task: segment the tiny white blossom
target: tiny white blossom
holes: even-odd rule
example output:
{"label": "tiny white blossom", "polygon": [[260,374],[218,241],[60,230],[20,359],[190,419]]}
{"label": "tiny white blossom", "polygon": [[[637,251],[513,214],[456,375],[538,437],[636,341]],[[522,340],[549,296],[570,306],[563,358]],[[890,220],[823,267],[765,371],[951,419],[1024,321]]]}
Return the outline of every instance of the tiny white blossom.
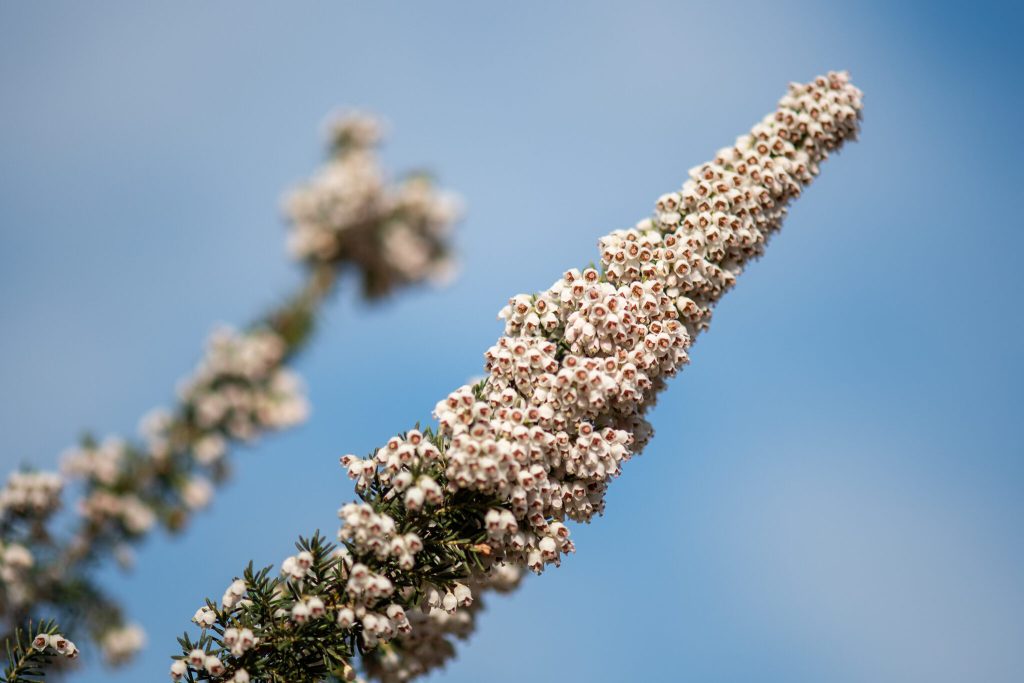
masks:
{"label": "tiny white blossom", "polygon": [[337,621],[339,627],[343,629],[351,628],[355,621],[355,615],[352,609],[346,607],[338,610]]}
{"label": "tiny white blossom", "polygon": [[296,562],[299,567],[305,570],[311,569],[314,561],[313,555],[307,551],[301,551],[296,557]]}
{"label": "tiny white blossom", "polygon": [[313,597],[308,600],[306,604],[308,608],[310,618],[316,619],[322,617],[325,613],[325,606],[323,600],[318,597]]}
{"label": "tiny white blossom", "polygon": [[184,660],[175,660],[170,667],[170,676],[173,681],[181,681],[187,672],[187,666]]}
{"label": "tiny white blossom", "polygon": [[50,645],[60,654],[70,657],[75,653],[77,649],[72,641],[59,634],[57,634],[50,637]]}
{"label": "tiny white blossom", "polygon": [[473,598],[471,589],[466,585],[459,583],[455,583],[453,590],[453,593],[460,606],[468,606],[472,604]]}
{"label": "tiny white blossom", "polygon": [[458,599],[453,592],[448,591],[442,599],[442,606],[445,611],[452,614],[456,609],[458,605]]}
{"label": "tiny white blossom", "polygon": [[310,609],[305,603],[296,603],[291,610],[291,620],[300,624],[306,622],[310,616]]}
{"label": "tiny white blossom", "polygon": [[186,483],[181,492],[182,498],[186,506],[193,511],[204,507],[208,505],[213,495],[213,488],[211,483],[205,479],[200,477],[196,477],[191,479]]}
{"label": "tiny white blossom", "polygon": [[210,655],[205,658],[204,663],[204,667],[212,676],[220,676],[225,672],[225,668],[221,660],[217,656]]}

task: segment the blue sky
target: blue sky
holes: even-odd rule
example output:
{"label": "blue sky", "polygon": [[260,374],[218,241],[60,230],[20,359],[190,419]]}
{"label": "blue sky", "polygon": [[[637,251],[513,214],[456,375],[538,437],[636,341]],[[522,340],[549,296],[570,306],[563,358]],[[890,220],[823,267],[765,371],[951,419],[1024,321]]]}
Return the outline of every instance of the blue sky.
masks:
{"label": "blue sky", "polygon": [[596,237],[648,214],[654,198],[769,111],[789,81],[844,67],[866,94],[862,140],[827,163],[820,178],[794,206],[784,231],[720,305],[712,327],[653,414],[657,438],[613,486],[605,518],[573,530],[579,553],[508,599],[493,600],[477,634],[438,681],[587,680],[844,681],[1018,681],[1024,678],[1024,454],[1019,436],[1024,232],[1020,217],[1021,10],[1008,3],[518,3],[491,8],[475,3],[5,3],[0,8],[0,464],[50,466],[82,430],[130,434],[147,408],[167,402],[216,322],[244,323],[299,280],[284,254],[278,198],[313,169],[321,155],[318,123],[338,104],[370,108],[390,121],[389,168],[428,167],[466,199],[467,217],[458,234],[462,276],[445,291],[420,290],[370,309],[347,287],[327,309],[317,339],[297,365],[309,385],[315,415],[307,425],[237,454],[237,475],[212,507],[179,539],[156,538],[141,550],[134,573],[105,572],[102,579],[149,631],[150,645],[137,664],[112,675],[88,660],[77,681],[162,680],[175,638],[205,595],[218,595],[247,561],[279,562],[299,532],[336,528],[335,510],[352,495],[336,457],[369,450],[429,414],[436,400],[480,370],[483,350],[501,333],[494,315],[510,294],[546,288],[565,269],[594,259]]}

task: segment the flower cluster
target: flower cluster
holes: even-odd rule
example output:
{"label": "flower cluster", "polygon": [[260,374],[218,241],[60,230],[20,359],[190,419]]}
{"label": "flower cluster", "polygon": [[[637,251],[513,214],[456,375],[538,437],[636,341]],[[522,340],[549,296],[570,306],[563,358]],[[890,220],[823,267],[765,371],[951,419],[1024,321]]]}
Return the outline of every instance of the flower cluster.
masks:
{"label": "flower cluster", "polygon": [[156,522],[156,516],[152,508],[134,494],[118,494],[103,490],[95,490],[80,501],[78,509],[81,516],[95,526],[99,527],[112,521],[118,524],[125,534],[131,537],[141,536],[150,530]]}
{"label": "flower cluster", "polygon": [[[215,656],[206,654],[202,649],[196,648],[190,652],[187,661],[194,669],[207,672],[212,676],[220,676],[224,674],[225,668],[223,664],[219,658]],[[171,665],[171,678],[176,681],[181,679],[187,671],[187,667],[184,661],[180,660]],[[232,677],[233,681],[243,680],[249,681],[247,676],[242,669],[240,673],[245,677],[240,680],[237,675]]]}
{"label": "flower cluster", "polygon": [[33,649],[39,652],[44,652],[50,649],[58,654],[72,659],[78,657],[79,651],[74,643],[60,634],[52,634],[40,633],[33,638],[31,645]]}
{"label": "flower cluster", "polygon": [[[862,98],[845,73],[829,73],[808,84],[793,84],[777,110],[706,163],[693,169],[682,189],[658,198],[654,216],[599,240],[601,267],[569,271],[543,293],[514,296],[498,316],[505,321],[505,334],[485,354],[487,376],[478,384],[459,387],[436,405],[437,431],[415,429],[393,439],[366,459],[348,455],[341,460],[364,503],[343,506],[339,558],[329,593],[338,607],[335,630],[321,636],[340,639],[354,657],[358,640],[367,673],[383,681],[405,681],[443,663],[452,650],[448,636],[464,637],[471,627],[476,593],[515,586],[521,566],[540,572],[574,550],[567,521],[588,521],[604,510],[604,495],[625,461],[638,453],[653,433],[644,416],[661,389],[688,361],[687,350],[709,321],[712,307],[779,228],[788,204],[814,178],[823,159],[857,134]],[[274,677],[286,663],[270,656],[245,659],[246,669]],[[424,550],[399,564],[402,548],[393,544],[398,533],[415,535]],[[315,570],[312,552],[304,562],[290,557],[285,569],[294,578]],[[312,618],[307,596],[293,588],[294,610]],[[294,637],[264,622],[266,643]],[[240,664],[228,659],[225,676]],[[404,616],[405,624],[390,618],[390,611]]]}
{"label": "flower cluster", "polygon": [[364,656],[365,671],[370,678],[386,683],[403,683],[441,667],[456,655],[451,639],[467,639],[474,632],[476,615],[484,609],[484,601],[478,597],[488,590],[507,594],[519,586],[523,572],[514,565],[502,564],[493,566],[489,572],[476,574],[466,580],[466,589],[476,598],[461,606],[453,590],[449,605],[455,602],[456,609],[448,610],[438,606],[434,594],[429,595],[426,605],[409,613],[410,631],[401,635],[396,647],[375,650]]}
{"label": "flower cluster", "polygon": [[379,565],[385,563],[407,568],[414,566],[416,555],[424,549],[423,541],[414,533],[399,534],[395,521],[387,514],[375,512],[370,505],[351,503],[338,510],[343,523],[339,537],[345,544],[333,554],[333,576],[339,588],[337,595],[322,596],[307,590],[316,584],[315,556],[310,550],[304,550],[284,560],[281,571],[286,581],[276,587],[277,595],[285,602],[275,613],[297,625],[327,617],[334,620],[342,629],[349,629],[358,624],[364,647],[372,647],[401,633],[409,633],[410,625],[403,607],[392,600],[397,588],[383,571],[371,571],[365,562],[370,557]]}
{"label": "flower cluster", "polygon": [[246,586],[244,581],[237,579],[231,583],[225,591],[222,598],[221,602],[223,609],[231,609],[240,604],[246,591]]}
{"label": "flower cluster", "polygon": [[30,595],[30,589],[26,582],[28,573],[35,564],[35,557],[25,546],[17,543],[0,543],[0,578],[3,582],[7,601],[17,605],[23,604]]}
{"label": "flower cluster", "polygon": [[[219,476],[218,464],[231,440],[251,441],[269,431],[287,428],[304,421],[309,409],[298,378],[282,366],[289,348],[283,338],[272,330],[260,328],[242,334],[224,326],[211,334],[206,353],[195,370],[180,386],[177,413],[155,409],[141,423],[144,445],[132,445],[118,438],[108,438],[99,444],[88,442],[70,450],[63,456],[62,471],[66,477],[84,479],[88,492],[78,504],[78,511],[90,527],[92,536],[103,533],[139,537],[149,532],[161,517],[172,527],[183,524],[189,512],[205,507],[213,497],[213,487],[208,477],[193,471],[206,468],[213,477]],[[164,488],[168,468],[177,472],[169,491]]]}
{"label": "flower cluster", "polygon": [[310,263],[351,264],[361,272],[365,291],[371,298],[387,294],[396,286],[431,279],[443,279],[451,269],[447,245],[448,234],[459,213],[458,201],[452,195],[438,192],[427,176],[412,176],[394,185],[388,184],[374,154],[380,135],[380,124],[360,113],[338,117],[331,125],[332,157],[307,183],[290,194],[286,202],[286,212],[293,225],[289,245],[295,257]]}
{"label": "flower cluster", "polygon": [[339,540],[348,541],[357,553],[371,555],[381,560],[395,558],[400,566],[412,568],[415,561],[415,555],[423,549],[423,543],[415,533],[397,534],[394,520],[385,514],[377,514],[370,505],[350,503],[345,505],[339,510],[338,515],[343,522],[338,534]]}
{"label": "flower cluster", "polygon": [[211,335],[205,356],[191,378],[185,381],[179,390],[180,400],[194,411],[194,424],[203,433],[195,438],[196,459],[205,462],[215,461],[224,451],[223,435],[240,440],[252,440],[265,431],[288,428],[305,420],[309,409],[298,377],[280,366],[288,347],[280,336],[269,330],[257,330],[241,334],[230,328],[220,328]]}
{"label": "flower cluster", "polygon": [[68,449],[61,457],[61,471],[67,478],[80,478],[104,486],[112,487],[117,484],[123,473],[123,465],[127,455],[127,443],[123,440],[113,436],[100,443],[88,443]]}
{"label": "flower cluster", "polygon": [[[238,442],[250,442],[270,432],[302,423],[309,411],[300,380],[286,366],[309,339],[321,306],[334,289],[340,271],[349,266],[362,275],[367,300],[440,274],[448,260],[448,234],[457,214],[454,196],[438,191],[425,176],[413,176],[395,183],[386,180],[373,150],[381,127],[365,115],[340,120],[332,130],[332,160],[311,184],[296,191],[289,202],[295,227],[289,241],[303,259],[305,279],[298,291],[242,331],[225,327],[215,330],[197,367],[178,387],[176,403],[171,408],[154,410],[141,421],[139,439],[109,438],[100,442],[87,438],[63,455],[61,476],[42,473],[14,473],[0,493],[0,518],[4,522],[0,536],[0,618],[8,642],[19,625],[50,605],[66,616],[81,616],[111,664],[123,662],[144,642],[140,629],[120,623],[120,612],[92,582],[91,569],[107,553],[130,565],[130,548],[159,525],[173,532],[183,528],[195,511],[210,504],[218,484],[229,475],[228,451]],[[62,540],[45,527],[69,479],[82,482],[72,490],[81,497],[70,508],[78,514],[72,534]],[[398,561],[410,564],[416,543],[402,539]],[[323,248],[324,234],[334,247]]]}
{"label": "flower cluster", "polygon": [[9,514],[35,517],[41,519],[46,518],[60,506],[60,497],[63,487],[63,479],[55,472],[14,472],[9,477],[4,487],[0,491],[0,516]]}
{"label": "flower cluster", "polygon": [[[354,455],[346,455],[341,458],[341,465],[347,469],[350,478],[355,479],[357,491],[364,491],[378,477],[394,491],[394,495],[400,495],[408,509],[419,510],[426,505],[438,505],[443,499],[443,492],[436,479],[428,473],[440,459],[440,449],[420,431],[413,429],[403,437],[394,437],[370,458],[361,459]],[[347,507],[339,511],[339,517],[348,520]],[[340,537],[345,535],[347,520],[341,531]]]}

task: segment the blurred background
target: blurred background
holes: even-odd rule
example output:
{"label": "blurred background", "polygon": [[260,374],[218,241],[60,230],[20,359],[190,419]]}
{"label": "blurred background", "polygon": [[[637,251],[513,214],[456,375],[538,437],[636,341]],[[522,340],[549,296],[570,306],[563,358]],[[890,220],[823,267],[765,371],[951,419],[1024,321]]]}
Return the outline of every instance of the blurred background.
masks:
{"label": "blurred background", "polygon": [[793,207],[784,232],[718,307],[714,323],[653,413],[656,440],[612,488],[606,517],[573,531],[580,552],[510,598],[493,599],[460,659],[432,681],[1024,681],[1024,469],[1020,298],[1024,291],[1020,199],[1022,10],[1011,3],[631,3],[517,3],[489,9],[474,3],[6,2],[0,6],[0,457],[4,474],[23,462],[49,468],[82,431],[129,434],[149,407],[167,403],[217,321],[244,324],[300,279],[285,255],[279,197],[322,160],[322,119],[339,104],[378,111],[391,123],[385,161],[390,169],[429,168],[466,199],[467,217],[457,233],[462,275],[446,290],[406,292],[382,307],[368,308],[346,284],[299,365],[315,409],[310,423],[235,455],[236,477],[186,534],[171,540],[159,535],[140,551],[134,573],[106,570],[102,580],[149,633],[149,646],[133,665],[112,674],[90,657],[71,681],[162,680],[179,635],[205,596],[217,597],[248,560],[277,564],[300,532],[337,529],[336,510],[353,492],[336,459],[347,451],[362,454],[429,415],[435,401],[482,369],[482,351],[501,333],[495,314],[511,294],[544,289],[566,269],[596,259],[596,237],[648,215],[655,198],[772,109],[790,81],[845,67],[866,94],[862,140],[828,162],[819,179]]}

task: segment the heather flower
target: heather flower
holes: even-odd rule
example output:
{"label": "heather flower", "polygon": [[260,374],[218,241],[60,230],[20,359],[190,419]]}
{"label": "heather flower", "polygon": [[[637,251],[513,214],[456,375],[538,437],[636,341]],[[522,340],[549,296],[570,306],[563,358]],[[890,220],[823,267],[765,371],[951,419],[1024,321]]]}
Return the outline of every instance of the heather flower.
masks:
{"label": "heather flower", "polygon": [[175,660],[170,667],[170,676],[173,681],[181,681],[187,672],[188,667],[184,660]]}

